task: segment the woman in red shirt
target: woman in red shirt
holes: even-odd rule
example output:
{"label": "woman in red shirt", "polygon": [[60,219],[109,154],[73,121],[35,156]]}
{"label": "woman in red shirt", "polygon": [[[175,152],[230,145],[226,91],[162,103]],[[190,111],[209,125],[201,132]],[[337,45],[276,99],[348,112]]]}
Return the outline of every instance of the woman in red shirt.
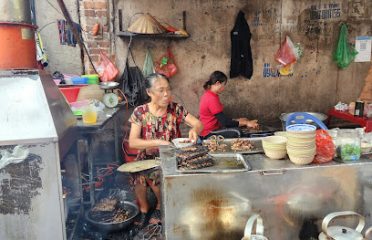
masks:
{"label": "woman in red shirt", "polygon": [[223,111],[224,106],[220,101],[219,94],[223,92],[225,88],[227,81],[227,77],[224,73],[219,71],[214,71],[210,76],[209,80],[205,82],[204,87],[205,91],[201,98],[199,108],[200,121],[203,123],[204,127],[200,135],[203,139],[207,138],[212,135],[212,132],[218,130],[222,128],[247,127],[254,128],[258,128],[257,120],[249,120],[246,118],[231,119],[224,114]]}

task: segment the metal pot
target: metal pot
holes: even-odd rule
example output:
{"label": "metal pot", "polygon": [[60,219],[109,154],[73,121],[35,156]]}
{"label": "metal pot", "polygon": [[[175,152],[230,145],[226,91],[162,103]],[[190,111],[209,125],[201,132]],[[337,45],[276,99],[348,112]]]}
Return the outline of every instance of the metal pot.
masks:
{"label": "metal pot", "polygon": [[[285,132],[286,128],[286,122],[289,116],[295,112],[290,112],[292,113],[282,113],[280,117],[281,123],[282,121],[282,127]],[[311,115],[312,115],[320,120],[325,123],[325,121],[328,117],[328,116],[322,113],[312,112],[305,112],[307,113]],[[311,124],[317,126],[317,125],[313,123],[313,121],[309,119],[309,120],[305,121],[309,124]],[[291,122],[291,124],[295,124],[295,122]]]}
{"label": "metal pot", "polygon": [[85,216],[87,221],[94,226],[100,229],[108,232],[117,231],[121,230],[128,227],[134,220],[134,218],[138,215],[139,211],[138,207],[134,203],[126,201],[124,201],[119,203],[119,206],[127,211],[128,211],[129,218],[124,221],[116,223],[112,223],[100,222],[91,219],[90,214],[92,209],[86,212]]}
{"label": "metal pot", "polygon": [[[253,214],[248,220],[246,224],[244,232],[244,238],[243,236],[242,240],[269,240],[262,234],[264,234],[264,230],[263,221],[259,214]],[[256,225],[255,234],[252,234],[253,230],[253,227],[256,222]]]}
{"label": "metal pot", "polygon": [[[364,217],[357,213],[350,211],[346,211],[342,212],[336,212],[329,214],[323,219],[322,226],[322,231],[319,236],[319,240],[326,240],[330,239],[337,240],[363,240],[364,238],[362,234],[361,233],[365,225],[365,221]],[[348,216],[355,216],[359,218],[359,222],[356,228],[354,229],[342,226],[334,226],[328,227],[329,223],[336,218],[341,217],[345,217]]]}
{"label": "metal pot", "polygon": [[372,227],[368,228],[365,232],[365,239],[372,239]]}

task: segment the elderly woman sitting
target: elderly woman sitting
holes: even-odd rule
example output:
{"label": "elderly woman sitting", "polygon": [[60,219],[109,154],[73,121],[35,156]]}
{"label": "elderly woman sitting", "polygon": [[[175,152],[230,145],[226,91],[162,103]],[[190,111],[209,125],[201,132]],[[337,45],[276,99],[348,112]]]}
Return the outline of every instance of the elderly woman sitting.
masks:
{"label": "elderly woman sitting", "polygon": [[[153,159],[159,156],[159,151],[158,147],[161,145],[169,145],[172,139],[181,137],[180,126],[181,122],[185,121],[191,128],[188,136],[191,140],[196,142],[197,138],[203,127],[201,122],[187,111],[183,106],[172,101],[172,96],[169,81],[165,76],[158,74],[152,74],[146,78],[146,85],[147,93],[151,100],[149,103],[139,106],[135,109],[129,120],[131,123],[131,129],[129,139],[129,144],[131,148],[135,148],[139,150],[136,160],[139,161],[147,159]],[[141,214],[139,225],[145,225],[148,217],[151,224],[159,223],[161,221],[160,206],[161,206],[159,182],[160,178],[158,170],[145,174],[139,174],[133,175],[133,183],[136,196]],[[155,194],[157,201],[156,209],[152,212],[151,216],[148,216],[149,206],[146,196],[147,190],[148,185]]]}

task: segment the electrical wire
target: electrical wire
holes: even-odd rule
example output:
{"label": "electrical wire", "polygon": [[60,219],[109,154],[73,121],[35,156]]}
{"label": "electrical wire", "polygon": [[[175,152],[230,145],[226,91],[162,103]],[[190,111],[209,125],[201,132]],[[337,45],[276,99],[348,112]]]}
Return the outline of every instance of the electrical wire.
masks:
{"label": "electrical wire", "polygon": [[40,28],[38,30],[39,33],[45,28],[50,25],[54,23],[57,23],[57,21],[52,21],[54,22],[50,22],[44,25]]}
{"label": "electrical wire", "polygon": [[61,15],[63,16],[63,15],[52,3],[48,0],[46,0],[51,7]]}

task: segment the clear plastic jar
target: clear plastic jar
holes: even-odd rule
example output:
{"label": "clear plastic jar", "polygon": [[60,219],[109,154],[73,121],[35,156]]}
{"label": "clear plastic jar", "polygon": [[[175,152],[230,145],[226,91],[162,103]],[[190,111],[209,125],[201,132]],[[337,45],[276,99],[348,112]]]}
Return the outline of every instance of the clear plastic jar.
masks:
{"label": "clear plastic jar", "polygon": [[345,130],[339,131],[337,136],[338,156],[340,156],[343,161],[352,161],[359,160],[361,155],[361,143],[360,136],[358,131],[354,129],[347,129],[349,130]]}

